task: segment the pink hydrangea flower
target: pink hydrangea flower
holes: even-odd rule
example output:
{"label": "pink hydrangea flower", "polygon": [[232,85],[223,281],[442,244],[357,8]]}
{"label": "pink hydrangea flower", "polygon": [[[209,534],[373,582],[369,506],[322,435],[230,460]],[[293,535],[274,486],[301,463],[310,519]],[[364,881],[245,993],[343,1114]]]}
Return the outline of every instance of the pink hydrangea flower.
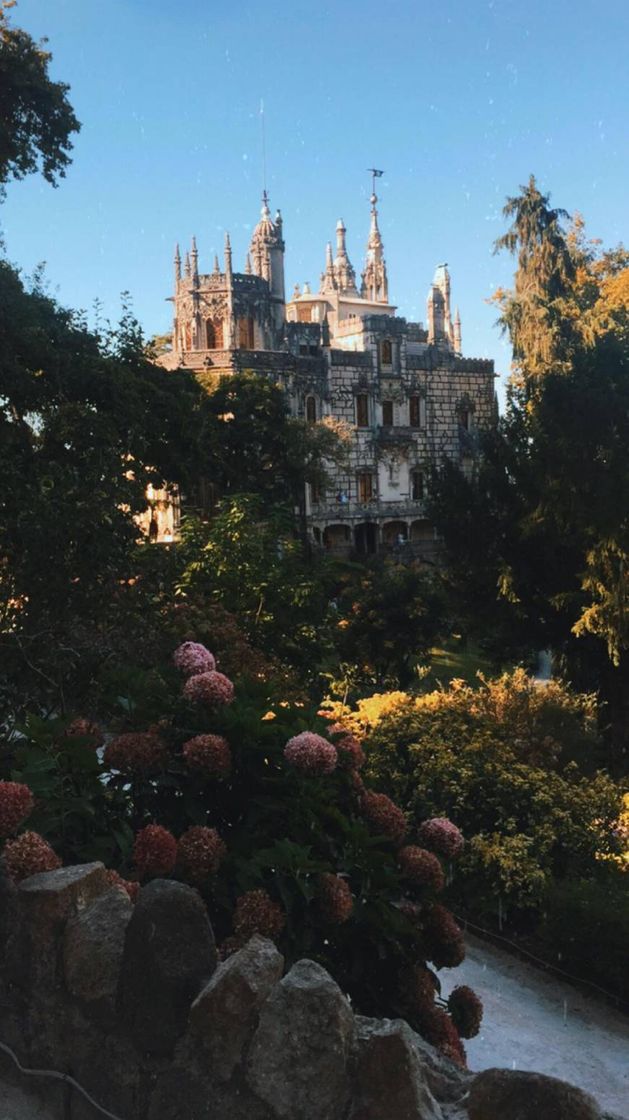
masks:
{"label": "pink hydrangea flower", "polygon": [[31,814],[34,804],[34,800],[30,788],[24,784],[8,781],[0,781],[0,836],[5,838],[14,834],[22,823]]}
{"label": "pink hydrangea flower", "polygon": [[407,830],[407,822],[403,812],[386,794],[366,790],[362,797],[362,809],[371,829],[375,834],[382,835],[396,844],[400,844],[404,838]]}
{"label": "pink hydrangea flower", "polygon": [[216,661],[214,655],[202,644],[190,641],[185,641],[174,651],[173,660],[176,667],[187,676],[199,674],[216,670]]}
{"label": "pink hydrangea flower", "polygon": [[412,845],[407,845],[399,850],[397,854],[397,860],[402,872],[407,879],[418,886],[424,886],[438,892],[444,888],[444,877],[443,870],[437,856],[425,849]]}
{"label": "pink hydrangea flower", "polygon": [[322,873],[318,879],[317,895],[320,912],[324,920],[331,924],[342,924],[348,920],[352,913],[354,902],[350,887],[345,879],[333,873]]}
{"label": "pink hydrangea flower", "polygon": [[226,846],[216,829],[200,826],[192,826],[180,837],[177,847],[177,860],[178,866],[183,875],[191,882],[198,885],[203,883],[212,875],[216,873],[227,852]]}
{"label": "pink hydrangea flower", "polygon": [[221,673],[214,670],[191,675],[184,685],[183,692],[184,697],[193,702],[208,705],[226,705],[231,704],[234,698],[234,686],[231,680]]}
{"label": "pink hydrangea flower", "polygon": [[229,744],[224,737],[213,734],[202,734],[194,737],[186,742],[183,746],[183,756],[188,767],[206,777],[217,778],[224,778],[229,775],[231,768],[231,754]]}
{"label": "pink hydrangea flower", "polygon": [[464,848],[464,838],[458,827],[446,817],[429,819],[422,824],[419,830],[420,837],[426,846],[448,859],[454,859],[458,857]]}
{"label": "pink hydrangea flower", "polygon": [[312,732],[305,731],[289,739],[284,749],[284,757],[294,768],[306,774],[329,774],[335,769],[338,759],[336,748],[324,738]]}
{"label": "pink hydrangea flower", "polygon": [[169,875],[174,869],[177,856],[177,843],[173,835],[166,829],[159,825],[152,824],[143,828],[137,833],[133,850],[133,859],[139,875],[143,878],[149,875],[157,876],[162,875]]}
{"label": "pink hydrangea flower", "polygon": [[61,861],[47,841],[38,834],[32,831],[26,831],[15,839],[7,841],[2,852],[2,858],[7,875],[16,884],[31,876],[43,872],[55,870],[61,867]]}

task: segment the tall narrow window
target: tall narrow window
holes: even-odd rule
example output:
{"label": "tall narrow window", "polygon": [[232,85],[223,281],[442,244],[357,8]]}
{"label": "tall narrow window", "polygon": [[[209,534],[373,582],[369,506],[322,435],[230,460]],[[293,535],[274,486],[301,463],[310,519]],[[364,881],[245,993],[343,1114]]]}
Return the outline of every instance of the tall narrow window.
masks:
{"label": "tall narrow window", "polygon": [[420,470],[416,469],[411,472],[411,496],[412,500],[417,501],[423,500],[425,496],[425,486],[424,473]]}
{"label": "tall narrow window", "polygon": [[358,500],[361,503],[369,502],[374,496],[374,482],[373,475],[369,472],[360,472],[357,476]]}
{"label": "tall narrow window", "polygon": [[383,366],[392,366],[392,344],[390,340],[386,339],[381,342],[380,354],[381,358],[381,362]]}
{"label": "tall narrow window", "polygon": [[356,425],[361,428],[369,427],[369,399],[367,394],[358,394],[355,399],[356,403]]}
{"label": "tall narrow window", "polygon": [[393,401],[382,401],[382,421],[383,425],[388,427],[393,426]]}
{"label": "tall narrow window", "polygon": [[426,428],[426,401],[424,397],[419,395],[410,396],[409,403],[409,423],[412,428]]}
{"label": "tall narrow window", "polygon": [[253,319],[250,317],[238,320],[239,340],[239,349],[250,350],[254,350],[254,334]]}
{"label": "tall narrow window", "polygon": [[306,419],[308,423],[315,423],[317,419],[317,414],[316,399],[313,395],[306,398],[305,407]]}
{"label": "tall narrow window", "polygon": [[212,321],[209,318],[206,322],[206,343],[207,349],[216,349],[216,334],[215,327]]}
{"label": "tall narrow window", "polygon": [[190,323],[186,323],[184,328],[185,334],[184,333],[185,347],[186,350],[190,350],[192,347],[191,342],[192,338],[191,325]]}
{"label": "tall narrow window", "polygon": [[469,431],[471,428],[471,410],[464,408],[459,411],[459,426],[465,431]]}

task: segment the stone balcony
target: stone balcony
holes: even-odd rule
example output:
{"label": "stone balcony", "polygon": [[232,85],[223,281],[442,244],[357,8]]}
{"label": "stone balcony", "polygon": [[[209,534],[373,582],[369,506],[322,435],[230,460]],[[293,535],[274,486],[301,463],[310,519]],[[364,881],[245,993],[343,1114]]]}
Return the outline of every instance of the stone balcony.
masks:
{"label": "stone balcony", "polygon": [[376,521],[381,522],[408,518],[417,519],[426,519],[426,500],[405,499],[398,501],[380,501],[375,498],[367,502],[350,501],[346,502],[336,501],[327,501],[313,504],[308,517],[316,521],[337,522],[347,522]]}

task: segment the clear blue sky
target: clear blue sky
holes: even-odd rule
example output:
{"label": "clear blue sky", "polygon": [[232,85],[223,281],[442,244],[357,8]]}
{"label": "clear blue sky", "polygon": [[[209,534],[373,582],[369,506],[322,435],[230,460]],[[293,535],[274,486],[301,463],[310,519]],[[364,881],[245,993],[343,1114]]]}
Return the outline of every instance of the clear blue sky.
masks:
{"label": "clear blue sky", "polygon": [[169,329],[173,246],[197,234],[201,266],[208,269],[229,228],[237,268],[242,269],[251,228],[257,220],[261,187],[260,100],[265,106],[270,203],[285,215],[287,290],[297,281],[316,284],[338,216],[346,221],[351,261],[360,270],[368,227],[369,165],[386,169],[379,183],[381,222],[393,300],[406,317],[425,319],[425,297],[436,263],[449,261],[454,300],[461,308],[464,352],[494,358],[499,372],[508,372],[510,353],[493,325],[497,314],[485,302],[495,286],[511,282],[511,260],[491,256],[492,242],[503,230],[502,203],[533,172],[556,204],[585,215],[589,233],[610,245],[627,238],[629,3],[625,0],[489,0],[413,0],[321,2],[249,0],[20,0],[12,21],[37,37],[48,35],[53,76],[71,84],[70,97],[83,128],[75,143],[73,163],[57,191],[35,177],[10,187],[1,217],[9,258],[27,272],[44,259],[52,290],[65,305],[89,309],[98,297],[110,318],[118,316],[120,291],[130,290],[137,315],[148,334]]}

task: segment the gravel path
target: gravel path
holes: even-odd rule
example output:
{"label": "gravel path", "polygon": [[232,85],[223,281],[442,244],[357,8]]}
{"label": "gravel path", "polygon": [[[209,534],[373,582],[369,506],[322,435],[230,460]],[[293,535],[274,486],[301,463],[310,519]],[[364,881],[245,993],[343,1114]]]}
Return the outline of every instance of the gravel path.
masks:
{"label": "gravel path", "polygon": [[444,996],[457,984],[469,984],[484,1001],[484,1018],[479,1037],[465,1042],[470,1069],[477,1071],[495,1066],[525,1070],[534,1070],[564,1079],[590,1092],[605,1109],[629,1120],[629,1019],[593,995],[585,995],[570,985],[468,934],[466,960],[459,968],[440,972]]}

